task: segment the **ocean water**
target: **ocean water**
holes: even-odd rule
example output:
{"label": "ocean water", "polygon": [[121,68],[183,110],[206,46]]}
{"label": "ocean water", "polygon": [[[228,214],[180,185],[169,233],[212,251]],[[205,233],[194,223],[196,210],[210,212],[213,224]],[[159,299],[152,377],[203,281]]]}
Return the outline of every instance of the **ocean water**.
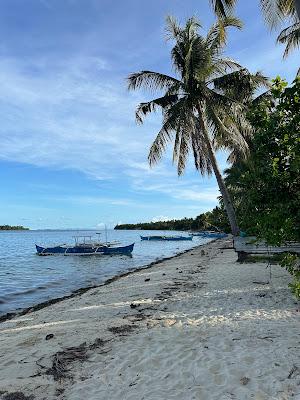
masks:
{"label": "ocean water", "polygon": [[[191,241],[173,242],[162,242],[140,241],[140,234],[146,235],[151,234],[182,234],[182,232],[150,231],[117,231],[111,230],[107,231],[109,241],[117,240],[123,244],[136,243],[131,257],[118,255],[110,256],[37,256],[35,250],[35,244],[50,246],[57,244],[73,244],[73,235],[93,235],[96,239],[96,231],[45,231],[0,231],[0,315],[28,307],[41,302],[66,295],[79,288],[99,284],[120,273],[140,267],[163,258],[168,257],[201,244],[207,243],[210,239],[195,238]],[[105,240],[105,233],[102,231],[101,239]]]}

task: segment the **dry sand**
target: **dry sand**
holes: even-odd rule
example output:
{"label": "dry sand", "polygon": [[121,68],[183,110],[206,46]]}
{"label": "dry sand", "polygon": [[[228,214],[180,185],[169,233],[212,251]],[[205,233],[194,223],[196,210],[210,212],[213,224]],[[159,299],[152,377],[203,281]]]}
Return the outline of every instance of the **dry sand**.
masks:
{"label": "dry sand", "polygon": [[300,316],[299,307],[287,288],[289,276],[280,266],[272,266],[272,278],[265,263],[241,264],[236,262],[236,255],[232,249],[222,249],[231,243],[223,239],[192,250],[184,254],[157,264],[148,269],[130,274],[108,285],[93,289],[83,294],[0,324],[0,398],[7,400],[43,399],[118,400],[167,400],[171,399],[186,400],[223,400],[228,399],[275,400],[300,399]]}

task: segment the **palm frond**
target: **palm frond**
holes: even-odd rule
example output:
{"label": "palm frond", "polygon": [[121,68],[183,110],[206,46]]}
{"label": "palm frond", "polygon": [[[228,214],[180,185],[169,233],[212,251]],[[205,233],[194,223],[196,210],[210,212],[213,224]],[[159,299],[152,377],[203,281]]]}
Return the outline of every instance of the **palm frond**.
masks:
{"label": "palm frond", "polygon": [[[163,113],[164,117],[162,127],[158,133],[149,151],[148,160],[151,167],[161,159],[162,155],[165,151],[167,143],[170,141],[174,134],[182,124],[180,120],[181,114],[182,116],[185,109],[185,98],[181,98],[173,105],[165,109]],[[188,112],[190,110],[186,110]]]}
{"label": "palm frond", "polygon": [[277,39],[277,41],[281,43],[286,44],[286,46],[283,57],[286,58],[290,53],[293,49],[300,47],[300,22],[298,22],[283,30],[280,34]]}
{"label": "palm frond", "polygon": [[256,106],[266,101],[271,101],[274,97],[272,93],[271,89],[268,90],[262,93],[253,99],[251,103],[252,105]]}
{"label": "palm frond", "polygon": [[226,45],[227,39],[227,29],[230,27],[234,27],[238,29],[242,29],[243,25],[242,21],[232,16],[228,16],[218,20],[215,24],[214,23],[208,32],[206,39],[207,46],[214,52],[218,52]]}
{"label": "palm frond", "polygon": [[215,78],[228,74],[228,73],[242,69],[242,66],[234,60],[229,58],[222,58],[218,57],[215,61],[214,58],[211,67],[211,78],[212,78],[208,83],[208,84],[212,83]]}
{"label": "palm frond", "polygon": [[169,89],[172,85],[176,84],[180,84],[180,81],[173,77],[163,74],[157,72],[149,71],[141,71],[139,72],[130,74],[127,79],[128,83],[128,90],[134,90],[138,89],[143,88],[151,90],[160,90]]}
{"label": "palm frond", "polygon": [[240,102],[244,102],[250,100],[257,89],[264,87],[270,88],[270,83],[267,77],[266,77],[258,71],[256,74],[251,74],[247,69],[243,68],[243,69],[238,70],[216,78],[212,81],[214,88],[223,93],[227,96]]}
{"label": "palm frond", "polygon": [[148,115],[149,113],[154,112],[159,108],[163,109],[167,107],[169,107],[176,103],[178,100],[178,95],[174,94],[170,95],[166,95],[162,97],[152,100],[148,102],[140,103],[137,108],[136,111],[136,122],[140,124],[142,124],[144,120],[144,117]]}
{"label": "palm frond", "polygon": [[195,125],[195,129],[192,133],[191,139],[192,141],[192,147],[194,159],[195,168],[203,175],[211,175],[213,170],[210,158],[208,154],[207,146],[202,133],[199,121],[196,121]]}
{"label": "palm frond", "polygon": [[231,15],[235,6],[237,1],[235,0],[210,0],[212,7],[215,13],[219,18],[223,18],[229,16],[227,15]]}
{"label": "palm frond", "polygon": [[262,11],[266,21],[272,29],[278,26],[287,17],[294,17],[296,13],[294,0],[261,0],[260,2]]}
{"label": "palm frond", "polygon": [[166,29],[167,37],[166,35],[167,40],[176,40],[183,39],[184,33],[186,33],[190,36],[194,35],[201,27],[200,21],[195,17],[194,16],[188,19],[184,28],[181,27],[177,19],[173,16],[167,16],[166,19]]}
{"label": "palm frond", "polygon": [[176,126],[174,122],[167,119],[163,122],[163,123],[162,127],[158,133],[150,148],[148,158],[149,163],[151,167],[158,163],[162,157],[166,149],[167,144],[170,142],[174,133],[174,129],[176,129]]}

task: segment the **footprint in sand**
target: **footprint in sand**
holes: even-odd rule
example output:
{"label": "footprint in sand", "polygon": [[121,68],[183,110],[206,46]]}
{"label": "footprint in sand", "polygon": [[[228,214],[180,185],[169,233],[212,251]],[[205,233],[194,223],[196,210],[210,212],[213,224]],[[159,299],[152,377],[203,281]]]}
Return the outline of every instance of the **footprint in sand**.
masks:
{"label": "footprint in sand", "polygon": [[254,364],[255,360],[254,358],[250,356],[247,356],[243,358],[243,361],[248,365],[250,365]]}
{"label": "footprint in sand", "polygon": [[213,379],[214,382],[217,386],[221,386],[225,384],[226,382],[226,376],[223,374],[214,374]]}

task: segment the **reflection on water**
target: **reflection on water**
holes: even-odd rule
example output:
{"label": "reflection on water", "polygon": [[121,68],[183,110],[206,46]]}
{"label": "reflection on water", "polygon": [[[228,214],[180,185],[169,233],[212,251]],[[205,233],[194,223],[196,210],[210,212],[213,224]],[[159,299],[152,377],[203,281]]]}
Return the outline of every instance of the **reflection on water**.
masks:
{"label": "reflection on water", "polygon": [[[0,315],[21,308],[28,307],[34,304],[53,298],[65,295],[78,288],[99,284],[109,278],[122,272],[146,265],[159,259],[170,256],[203,243],[207,243],[208,239],[195,238],[191,241],[175,242],[162,242],[140,241],[140,231],[108,231],[109,240],[116,240],[125,245],[135,242],[135,246],[132,257],[124,256],[59,256],[61,255],[40,257],[35,254],[35,244],[48,245],[63,244],[72,244],[72,236],[78,232],[71,231],[0,231]],[[155,231],[155,234],[179,234],[180,232]],[[80,235],[95,235],[95,231],[80,231]],[[143,231],[143,235],[154,234],[150,231]],[[102,238],[106,237],[103,231]]]}

